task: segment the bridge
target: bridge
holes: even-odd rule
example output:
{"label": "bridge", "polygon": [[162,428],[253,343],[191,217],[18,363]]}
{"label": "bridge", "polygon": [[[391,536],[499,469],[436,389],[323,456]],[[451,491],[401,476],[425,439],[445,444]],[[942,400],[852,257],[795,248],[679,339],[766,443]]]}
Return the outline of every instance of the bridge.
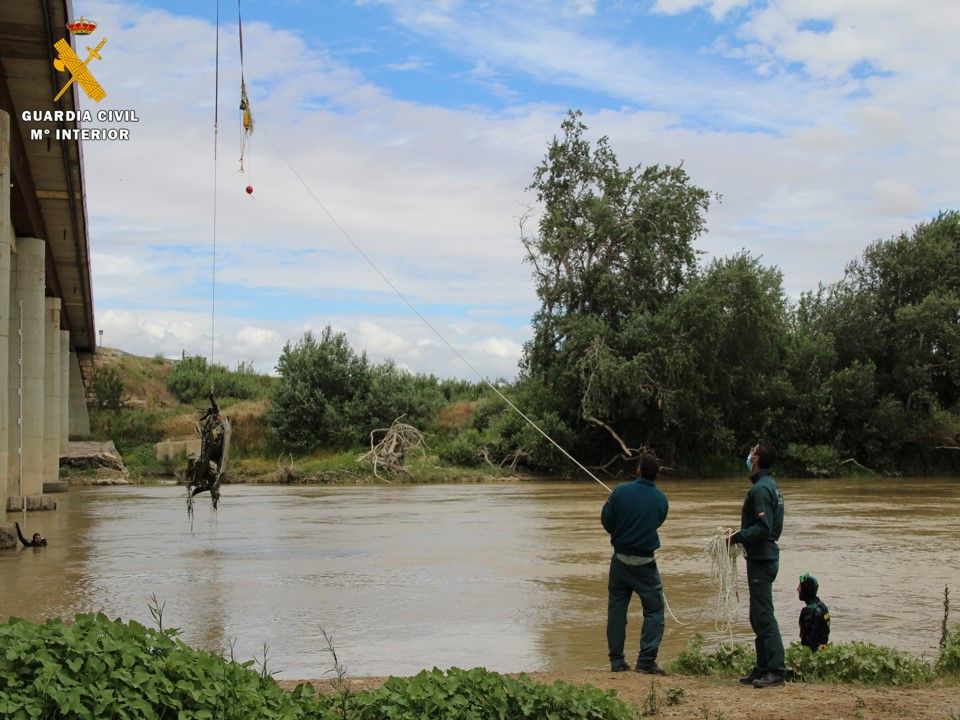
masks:
{"label": "bridge", "polygon": [[[64,113],[55,117],[75,118],[79,110],[80,82],[73,82],[57,101],[53,100],[71,75],[57,71],[55,43],[64,38],[78,49],[65,24],[74,19],[70,0],[4,0],[0,5],[0,518],[5,511],[55,508],[51,493],[64,488],[59,481],[59,459],[70,435],[90,433],[81,368],[88,367],[96,347],[82,145],[76,132],[83,124],[72,118],[47,124],[35,122],[33,113]],[[55,126],[68,132],[42,131]]]}

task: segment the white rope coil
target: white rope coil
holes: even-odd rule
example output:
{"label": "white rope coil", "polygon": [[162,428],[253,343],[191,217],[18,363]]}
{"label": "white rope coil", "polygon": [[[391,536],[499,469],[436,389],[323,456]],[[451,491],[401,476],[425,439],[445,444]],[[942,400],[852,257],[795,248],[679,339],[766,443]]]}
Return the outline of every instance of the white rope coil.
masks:
{"label": "white rope coil", "polygon": [[738,575],[737,558],[743,554],[742,546],[738,544],[728,544],[729,531],[719,527],[718,533],[708,540],[706,550],[711,560],[710,580],[717,593],[716,616],[715,625],[717,630],[732,637],[732,629],[737,617],[739,599],[737,587]]}

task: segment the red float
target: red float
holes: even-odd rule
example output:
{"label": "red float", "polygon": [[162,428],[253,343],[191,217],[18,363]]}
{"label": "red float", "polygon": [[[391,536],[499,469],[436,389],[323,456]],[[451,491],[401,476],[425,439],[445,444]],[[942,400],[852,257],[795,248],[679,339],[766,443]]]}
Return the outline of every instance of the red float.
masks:
{"label": "red float", "polygon": [[247,187],[246,185],[246,193],[248,194],[252,194],[254,190],[252,185],[248,185]]}

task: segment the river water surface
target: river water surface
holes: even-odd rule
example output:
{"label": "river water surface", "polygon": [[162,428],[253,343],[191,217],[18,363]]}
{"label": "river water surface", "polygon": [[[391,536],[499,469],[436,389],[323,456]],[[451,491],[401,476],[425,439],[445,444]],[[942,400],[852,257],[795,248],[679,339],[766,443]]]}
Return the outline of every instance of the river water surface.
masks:
{"label": "river water surface", "polygon": [[[339,658],[350,675],[410,674],[429,666],[487,667],[499,671],[564,670],[605,667],[606,576],[611,549],[598,517],[606,493],[597,484],[557,482],[375,487],[225,486],[218,514],[212,514],[205,495],[198,498],[194,530],[191,534],[183,488],[168,486],[74,489],[62,496],[58,512],[28,514],[25,533],[44,532],[50,547],[0,552],[0,617],[19,616],[35,620],[93,610],[150,624],[148,601],[152,593],[165,603],[164,624],[181,628],[188,643],[220,651],[233,641],[237,658],[251,659],[268,643],[271,669],[281,677],[320,677],[331,665],[319,628],[331,632]],[[832,641],[867,640],[933,656],[937,649],[945,583],[960,597],[960,479],[781,481],[787,508],[775,602],[785,641],[797,640],[797,578],[805,569],[816,573],[833,619]],[[748,480],[666,480],[660,484],[671,501],[658,559],[668,604],[685,627],[668,618],[660,660],[670,660],[696,631],[719,641],[705,542],[721,526],[736,525]],[[641,619],[639,600],[633,600],[627,633],[627,656],[636,656]],[[750,640],[743,561],[736,639]]]}

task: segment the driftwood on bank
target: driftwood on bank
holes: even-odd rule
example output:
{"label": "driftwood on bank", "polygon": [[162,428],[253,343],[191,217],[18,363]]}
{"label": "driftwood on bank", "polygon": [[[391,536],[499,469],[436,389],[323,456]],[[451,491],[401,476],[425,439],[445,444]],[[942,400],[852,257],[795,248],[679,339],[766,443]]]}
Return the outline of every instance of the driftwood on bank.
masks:
{"label": "driftwood on bank", "polygon": [[[378,428],[370,432],[370,450],[358,457],[359,461],[372,462],[374,475],[385,482],[391,482],[379,474],[378,469],[382,469],[395,474],[408,472],[405,466],[405,459],[410,452],[416,450],[424,451],[427,447],[425,443],[423,433],[413,426],[409,424],[401,422],[403,415],[394,420],[389,428]],[[376,443],[376,436],[382,433],[383,437]]]}
{"label": "driftwood on bank", "polygon": [[842,461],[837,464],[837,469],[847,464],[852,464],[862,469],[874,474],[880,474],[876,471],[863,465],[853,458],[849,458]]}
{"label": "driftwood on bank", "polygon": [[[591,467],[590,469],[599,470],[609,475],[618,474],[609,472],[609,467],[617,462],[628,463],[636,463],[642,455],[649,453],[656,457],[656,453],[650,448],[646,446],[635,448],[629,447],[617,432],[606,423],[591,415],[584,418],[589,422],[606,430],[620,446],[622,451],[601,465]],[[661,465],[660,472],[664,473],[677,472],[672,467]]]}

